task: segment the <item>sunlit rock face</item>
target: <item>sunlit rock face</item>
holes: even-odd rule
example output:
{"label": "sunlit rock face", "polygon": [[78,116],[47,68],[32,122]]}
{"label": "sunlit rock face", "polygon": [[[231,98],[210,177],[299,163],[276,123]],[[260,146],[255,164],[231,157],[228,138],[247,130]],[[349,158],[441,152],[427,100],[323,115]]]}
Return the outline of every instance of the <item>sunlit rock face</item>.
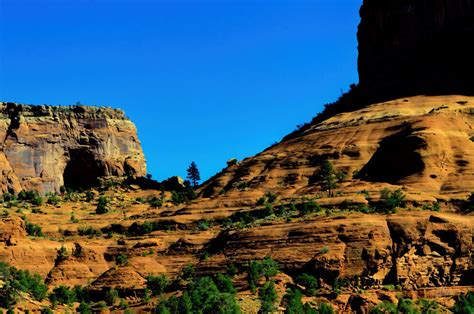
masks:
{"label": "sunlit rock face", "polygon": [[359,50],[358,68],[361,88],[376,100],[383,100],[406,96],[425,94],[474,94],[474,59],[468,47],[474,37],[474,0],[365,0],[360,10],[361,21],[358,32]]}
{"label": "sunlit rock face", "polygon": [[76,188],[94,185],[100,177],[117,176],[142,176],[146,174],[146,164],[134,124],[120,110],[105,108],[80,106],[64,107],[38,106],[21,105],[12,103],[0,103],[0,188],[2,192],[18,192],[22,190],[36,190],[42,193],[59,191],[61,186]]}

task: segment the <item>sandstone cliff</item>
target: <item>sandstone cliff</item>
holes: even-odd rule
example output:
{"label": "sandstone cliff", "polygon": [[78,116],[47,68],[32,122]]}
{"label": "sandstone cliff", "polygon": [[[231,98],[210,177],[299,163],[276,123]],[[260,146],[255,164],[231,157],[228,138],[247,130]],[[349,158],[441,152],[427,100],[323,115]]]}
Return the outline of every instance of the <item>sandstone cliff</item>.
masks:
{"label": "sandstone cliff", "polygon": [[37,190],[42,193],[58,191],[61,186],[73,187],[88,186],[95,183],[99,177],[116,176],[142,176],[146,174],[146,166],[144,157],[134,124],[119,110],[83,106],[61,107],[20,105],[12,103],[0,103],[0,191]]}
{"label": "sandstone cliff", "polygon": [[361,87],[367,97],[386,100],[410,95],[429,94],[443,95],[450,94],[474,94],[473,82],[474,60],[468,47],[474,37],[474,0],[431,0],[427,1],[411,0],[365,0],[360,10],[361,20],[358,31],[359,51],[358,68]]}
{"label": "sandstone cliff", "polygon": [[312,124],[301,135],[273,146],[259,154],[227,168],[204,184],[201,192],[204,197],[222,195],[239,200],[247,198],[254,200],[267,191],[272,191],[286,197],[307,196],[325,197],[325,193],[317,179],[322,160],[329,159],[337,169],[346,173],[347,177],[340,185],[340,197],[356,200],[362,198],[359,192],[365,190],[377,192],[384,187],[402,187],[417,197],[432,198],[465,198],[467,194],[474,190],[474,133],[472,129],[474,122],[474,98],[464,96],[442,96],[424,97],[420,96],[376,104],[354,112],[339,114],[320,123]]}

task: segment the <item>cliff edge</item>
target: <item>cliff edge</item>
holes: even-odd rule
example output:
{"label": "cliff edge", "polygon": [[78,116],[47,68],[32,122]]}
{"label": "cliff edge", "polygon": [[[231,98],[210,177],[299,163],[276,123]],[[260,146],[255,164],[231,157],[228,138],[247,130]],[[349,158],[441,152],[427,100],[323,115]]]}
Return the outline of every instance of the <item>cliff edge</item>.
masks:
{"label": "cliff edge", "polygon": [[144,176],[146,172],[146,165],[140,142],[137,136],[136,127],[125,115],[123,111],[108,108],[79,106],[62,107],[25,105],[0,102],[0,188],[2,192],[18,192],[22,190],[36,190],[42,193],[59,191],[61,186],[74,188],[87,187],[96,184],[99,178],[111,176]]}

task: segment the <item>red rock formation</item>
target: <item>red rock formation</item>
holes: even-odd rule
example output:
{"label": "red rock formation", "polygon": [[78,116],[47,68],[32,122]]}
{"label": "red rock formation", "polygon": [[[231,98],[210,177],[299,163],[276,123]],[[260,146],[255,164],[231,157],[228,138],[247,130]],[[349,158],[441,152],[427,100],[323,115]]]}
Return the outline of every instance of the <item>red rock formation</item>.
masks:
{"label": "red rock formation", "polygon": [[222,272],[231,262],[244,265],[250,260],[259,259],[269,256],[278,261],[288,273],[296,273],[307,272],[321,278],[329,284],[339,277],[348,279],[355,285],[374,288],[383,284],[401,285],[405,290],[416,290],[421,288],[463,285],[473,285],[473,279],[470,274],[474,268],[472,249],[473,223],[472,218],[446,214],[431,214],[427,212],[413,212],[390,216],[356,214],[332,218],[319,218],[296,222],[282,223],[241,230],[225,231],[216,239],[212,241],[209,250],[214,255],[200,264],[200,271],[213,273],[221,267]]}
{"label": "red rock formation", "polygon": [[340,190],[344,197],[355,201],[361,198],[360,190],[377,191],[384,187],[376,183],[385,183],[402,186],[426,197],[464,197],[474,189],[474,143],[471,139],[474,135],[471,128],[473,124],[474,98],[465,96],[440,96],[426,97],[420,96],[380,103],[349,113],[338,114],[320,123],[311,124],[301,135],[277,144],[256,155],[227,168],[203,184],[201,195],[205,197],[221,196],[215,200],[222,202],[224,198],[237,200],[241,203],[246,199],[252,199],[253,203],[267,191],[271,191],[283,197],[306,196],[310,195],[322,197],[327,196],[317,179],[321,161],[329,159],[336,168],[347,173],[347,177],[340,185]]}
{"label": "red rock formation", "polygon": [[56,191],[63,185],[72,187],[92,185],[99,177],[114,176],[142,176],[146,174],[146,166],[140,143],[137,136],[135,127],[131,121],[127,119],[122,111],[108,108],[102,108],[78,106],[69,107],[32,106],[9,103],[0,103],[0,190],[17,192],[23,189],[30,190],[37,190],[42,193]]}

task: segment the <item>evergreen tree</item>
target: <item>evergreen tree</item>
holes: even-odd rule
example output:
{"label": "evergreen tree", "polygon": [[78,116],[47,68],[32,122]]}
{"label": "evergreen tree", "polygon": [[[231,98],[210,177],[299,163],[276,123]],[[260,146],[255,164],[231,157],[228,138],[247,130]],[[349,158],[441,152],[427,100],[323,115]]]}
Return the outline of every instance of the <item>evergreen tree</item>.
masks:
{"label": "evergreen tree", "polygon": [[275,303],[278,297],[277,292],[276,294],[274,282],[273,280],[270,281],[268,281],[259,289],[258,294],[259,298],[261,302],[261,306],[259,312],[260,314],[272,313],[276,310],[276,306]]}
{"label": "evergreen tree", "polygon": [[198,169],[197,164],[193,161],[187,170],[187,179],[189,179],[194,187],[198,186],[199,181],[201,180],[200,175],[200,173]]}
{"label": "evergreen tree", "polygon": [[301,300],[302,296],[301,292],[297,288],[294,292],[290,290],[287,291],[287,293],[283,298],[286,304],[286,307],[285,314],[297,314],[304,313],[303,304]]}
{"label": "evergreen tree", "polygon": [[328,191],[328,195],[331,197],[333,193],[331,192],[338,187],[338,182],[342,180],[344,177],[344,173],[340,172],[337,172],[334,168],[333,164],[329,161],[325,160],[322,164],[320,169],[319,176],[322,182],[323,188]]}

